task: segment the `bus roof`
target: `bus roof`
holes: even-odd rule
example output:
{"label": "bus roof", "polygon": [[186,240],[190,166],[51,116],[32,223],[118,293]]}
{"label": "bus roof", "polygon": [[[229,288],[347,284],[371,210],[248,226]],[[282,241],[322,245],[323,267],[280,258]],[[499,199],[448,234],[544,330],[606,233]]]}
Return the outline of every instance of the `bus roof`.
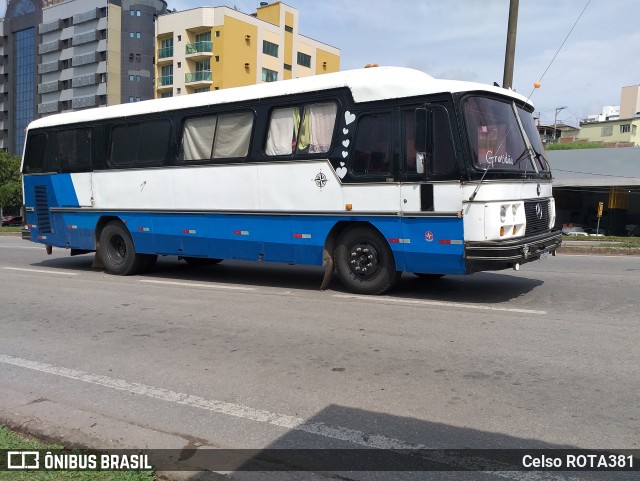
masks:
{"label": "bus roof", "polygon": [[496,93],[527,102],[525,97],[511,90],[479,83],[439,79],[417,70],[399,67],[374,67],[339,72],[294,79],[226,89],[210,92],[137,102],[57,114],[35,120],[29,125],[29,129],[87,122],[113,118],[122,118],[201,106],[226,104],[240,101],[261,99],[340,88],[349,88],[356,103],[440,93],[448,93],[472,91],[482,91]]}

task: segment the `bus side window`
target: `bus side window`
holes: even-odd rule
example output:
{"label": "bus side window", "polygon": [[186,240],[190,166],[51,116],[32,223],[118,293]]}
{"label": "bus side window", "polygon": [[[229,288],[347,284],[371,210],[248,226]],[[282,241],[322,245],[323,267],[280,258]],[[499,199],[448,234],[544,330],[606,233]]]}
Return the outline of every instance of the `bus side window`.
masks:
{"label": "bus side window", "polygon": [[403,112],[404,142],[404,150],[405,154],[404,165],[404,172],[410,174],[417,174],[416,156],[417,152],[415,146],[415,110]]}
{"label": "bus side window", "polygon": [[391,114],[378,114],[363,117],[359,120],[358,125],[354,153],[351,163],[351,171],[355,174],[390,174],[390,138]]}
{"label": "bus side window", "polygon": [[181,160],[190,161],[231,158],[243,158],[248,154],[253,123],[253,114],[249,112],[236,113],[190,118],[185,121],[182,139]]}
{"label": "bus side window", "polygon": [[266,155],[271,156],[299,154],[310,154],[325,153],[329,151],[333,135],[337,110],[337,104],[333,102],[306,105],[275,109],[271,115],[265,148]]}
{"label": "bus side window", "polygon": [[450,173],[456,169],[455,152],[452,137],[449,115],[447,110],[444,106],[436,105],[433,110],[434,133],[433,140],[432,168],[432,174],[437,175]]}
{"label": "bus side window", "polygon": [[204,117],[191,118],[185,121],[184,126],[182,140],[182,151],[181,160],[186,160],[188,161],[209,159],[212,154],[213,141],[217,124],[217,116],[208,116]]}
{"label": "bus side window", "polygon": [[[450,127],[448,112],[444,106],[438,105],[433,105],[433,152],[426,152],[425,166],[427,174],[434,175],[446,174],[452,172],[455,168],[455,155]],[[415,110],[403,112],[403,116],[405,147],[405,173],[410,174],[417,174],[416,160],[415,137]]]}
{"label": "bus side window", "polygon": [[112,133],[110,163],[117,167],[157,166],[161,166],[167,158],[169,149],[169,143],[171,136],[171,122],[167,119],[160,119],[114,126]]}
{"label": "bus side window", "polygon": [[[33,173],[40,173],[45,171],[45,165],[48,163],[46,159],[51,155],[51,146],[49,143],[49,135],[45,132],[29,132],[23,169],[24,173],[28,174]],[[53,153],[53,157],[55,158],[55,153]]]}
{"label": "bus side window", "polygon": [[72,129],[58,132],[57,136],[58,140],[58,158],[59,168],[61,172],[86,172],[91,170],[91,152],[90,129]]}
{"label": "bus side window", "polygon": [[253,114],[250,112],[241,112],[243,113],[219,115],[212,158],[239,158],[247,156],[249,149],[251,135],[253,122]]}

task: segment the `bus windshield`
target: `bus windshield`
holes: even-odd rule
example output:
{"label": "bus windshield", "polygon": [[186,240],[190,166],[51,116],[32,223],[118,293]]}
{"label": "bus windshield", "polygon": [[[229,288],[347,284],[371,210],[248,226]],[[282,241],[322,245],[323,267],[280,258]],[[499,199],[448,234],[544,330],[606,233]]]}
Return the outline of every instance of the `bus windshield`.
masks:
{"label": "bus windshield", "polygon": [[[474,166],[481,169],[503,170],[525,172],[548,170],[548,164],[544,158],[542,145],[531,114],[520,108],[516,109],[525,130],[521,129],[512,103],[494,99],[474,96],[467,99],[464,105],[465,116]],[[525,140],[526,135],[533,150],[531,153]],[[535,169],[532,162],[536,162]]]}

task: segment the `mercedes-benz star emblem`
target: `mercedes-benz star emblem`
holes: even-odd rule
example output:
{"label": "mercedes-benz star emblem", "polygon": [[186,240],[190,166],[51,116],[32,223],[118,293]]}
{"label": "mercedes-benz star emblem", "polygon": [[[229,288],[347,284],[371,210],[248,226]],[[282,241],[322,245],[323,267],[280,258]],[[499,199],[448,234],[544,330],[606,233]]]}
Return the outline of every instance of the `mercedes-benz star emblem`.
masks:
{"label": "mercedes-benz star emblem", "polygon": [[539,183],[537,186],[537,195],[540,196],[541,194],[541,187]]}
{"label": "mercedes-benz star emblem", "polygon": [[323,188],[326,184],[328,180],[326,176],[321,172],[316,175],[314,180],[316,184],[319,188]]}
{"label": "mercedes-benz star emblem", "polygon": [[542,220],[543,216],[543,214],[542,207],[540,203],[537,203],[535,207],[536,216],[538,220]]}

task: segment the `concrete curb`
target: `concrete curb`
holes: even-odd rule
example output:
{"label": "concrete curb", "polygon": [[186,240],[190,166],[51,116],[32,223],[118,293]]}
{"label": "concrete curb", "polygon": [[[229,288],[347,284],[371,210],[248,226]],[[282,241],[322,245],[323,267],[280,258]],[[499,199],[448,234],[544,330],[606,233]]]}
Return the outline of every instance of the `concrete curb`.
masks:
{"label": "concrete curb", "polygon": [[[178,434],[164,432],[58,403],[54,401],[0,387],[0,423],[15,431],[23,433],[46,442],[58,444],[68,447],[87,449],[141,449],[151,446],[157,449],[176,449],[193,448],[192,441]],[[176,481],[232,481],[236,479],[220,473],[197,471],[156,471],[156,476]]]}

